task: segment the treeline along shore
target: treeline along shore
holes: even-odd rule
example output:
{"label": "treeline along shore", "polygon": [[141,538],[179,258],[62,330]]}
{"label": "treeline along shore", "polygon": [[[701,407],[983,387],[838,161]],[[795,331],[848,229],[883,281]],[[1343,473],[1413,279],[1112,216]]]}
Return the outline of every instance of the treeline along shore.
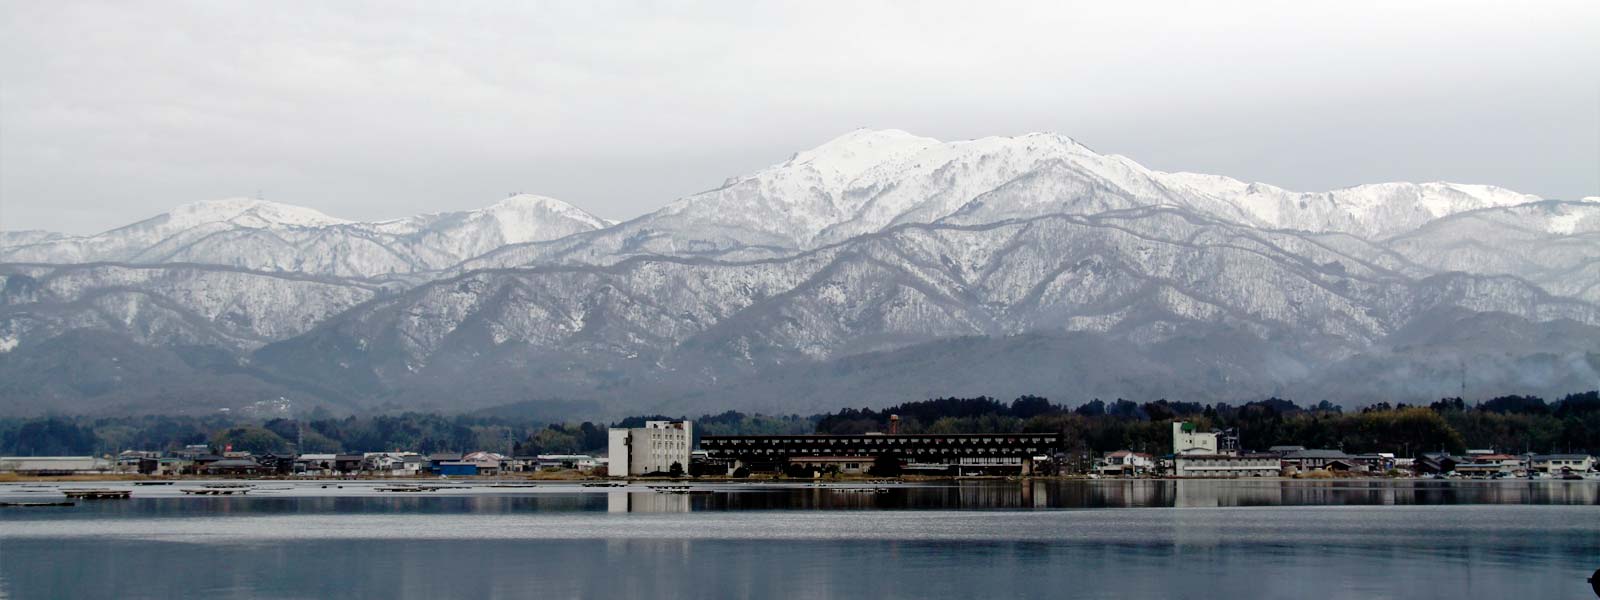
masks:
{"label": "treeline along shore", "polygon": [[[890,415],[898,415],[900,433],[1061,433],[1067,452],[1095,455],[1121,449],[1160,454],[1169,450],[1171,421],[1191,421],[1204,429],[1234,429],[1246,450],[1288,445],[1412,456],[1425,452],[1462,452],[1471,447],[1536,453],[1600,451],[1600,392],[1588,390],[1552,401],[1530,396],[1504,396],[1473,404],[1452,397],[1421,406],[1378,404],[1350,411],[1325,402],[1307,407],[1277,397],[1236,406],[1162,400],[1144,403],[1094,400],[1071,407],[1031,395],[1005,402],[987,397],[930,399],[878,409],[847,409],[811,416],[746,414],[734,411],[694,418],[696,438],[707,435],[855,434],[888,431]],[[423,453],[489,450],[515,455],[599,453],[606,449],[608,427],[638,427],[646,420],[688,417],[654,415],[629,417],[613,423],[551,423],[525,418],[471,414],[410,413],[337,417],[316,410],[301,418],[249,419],[225,416],[143,416],[121,417],[52,416],[0,419],[0,456],[100,455],[129,450],[171,450],[198,444],[256,453],[354,453],[404,450]]]}

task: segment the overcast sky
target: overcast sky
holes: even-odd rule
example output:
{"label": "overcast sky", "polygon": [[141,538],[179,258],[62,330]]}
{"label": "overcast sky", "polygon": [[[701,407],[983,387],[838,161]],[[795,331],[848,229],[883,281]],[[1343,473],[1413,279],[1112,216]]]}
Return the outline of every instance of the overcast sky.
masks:
{"label": "overcast sky", "polygon": [[1549,197],[1600,195],[1600,2],[1306,2],[1242,4],[1117,2],[1017,4],[808,2],[774,6],[735,1],[700,5],[561,3],[158,2],[0,2],[0,228],[95,233],[192,201],[254,194],[358,220],[481,207],[519,190],[563,198],[604,217],[629,218],[860,127],[897,128],[946,140],[1047,131],[1066,134],[1099,151],[1127,155],[1153,168],[1218,173],[1305,191],[1397,180],[1488,183]]}

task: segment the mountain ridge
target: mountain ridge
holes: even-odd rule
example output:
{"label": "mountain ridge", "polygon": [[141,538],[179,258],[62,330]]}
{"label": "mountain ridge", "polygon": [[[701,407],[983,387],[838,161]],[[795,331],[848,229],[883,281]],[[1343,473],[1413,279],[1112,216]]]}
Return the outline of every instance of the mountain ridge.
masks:
{"label": "mountain ridge", "polygon": [[256,269],[368,278],[440,269],[504,245],[554,238],[609,226],[609,222],[556,199],[528,194],[517,194],[483,208],[369,222],[336,219],[309,208],[252,199],[230,199],[186,204],[162,215],[90,236],[12,235],[0,239],[0,262],[27,263],[60,263],[116,262],[133,264],[198,263],[238,266]]}
{"label": "mountain ridge", "polygon": [[[149,369],[232,389],[242,404],[271,398],[349,410],[474,409],[533,400],[623,414],[643,407],[712,409],[724,393],[760,396],[727,400],[720,408],[780,407],[788,384],[797,403],[848,392],[852,384],[878,394],[925,389],[920,380],[979,394],[981,384],[1071,395],[1198,394],[1209,400],[1240,400],[1254,394],[1301,393],[1349,403],[1418,397],[1444,386],[1447,355],[1483,369],[1482,389],[1503,389],[1499,382],[1572,382],[1600,372],[1600,283],[1600,198],[1556,202],[1483,185],[1389,182],[1307,194],[1221,176],[1160,172],[1052,133],[944,142],[896,130],[858,130],[619,224],[550,198],[520,193],[483,208],[370,222],[345,221],[298,207],[240,199],[191,205],[117,230],[126,236],[76,248],[80,253],[120,248],[122,261],[31,262],[25,249],[83,241],[43,231],[0,234],[0,370],[22,380],[0,394],[90,410],[99,402],[126,411],[178,407],[204,387],[169,387]],[[53,363],[87,355],[122,379]],[[40,368],[83,381],[53,383],[27,374]]]}

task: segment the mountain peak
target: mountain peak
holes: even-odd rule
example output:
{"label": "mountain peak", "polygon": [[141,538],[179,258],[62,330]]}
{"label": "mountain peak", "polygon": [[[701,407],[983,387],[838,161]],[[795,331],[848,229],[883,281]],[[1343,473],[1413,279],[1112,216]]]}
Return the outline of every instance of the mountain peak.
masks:
{"label": "mountain peak", "polygon": [[836,187],[841,186],[860,174],[877,165],[914,154],[941,143],[936,139],[917,136],[901,130],[893,129],[876,130],[868,129],[857,129],[835,138],[812,149],[798,153],[778,167],[810,166],[829,183]]}
{"label": "mountain peak", "polygon": [[236,197],[195,202],[179,206],[166,214],[168,225],[190,227],[208,223],[227,222],[249,227],[291,226],[312,227],[340,224],[350,222],[332,217],[314,209],[251,198]]}
{"label": "mountain peak", "polygon": [[564,211],[582,211],[575,206],[567,202],[551,197],[528,193],[519,192],[497,202],[481,210],[542,208],[547,210]]}
{"label": "mountain peak", "polygon": [[518,243],[550,239],[577,232],[609,226],[609,222],[562,200],[535,194],[517,193],[492,205],[472,212],[495,221],[505,243]]}

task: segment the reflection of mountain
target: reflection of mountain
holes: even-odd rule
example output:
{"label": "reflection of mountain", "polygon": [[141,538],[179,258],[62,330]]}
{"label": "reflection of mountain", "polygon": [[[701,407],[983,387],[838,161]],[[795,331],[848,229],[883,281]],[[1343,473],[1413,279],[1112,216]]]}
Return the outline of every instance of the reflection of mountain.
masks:
{"label": "reflection of mountain", "polygon": [[[1552,202],[1486,186],[1386,183],[1308,195],[1214,176],[1157,172],[1051,134],[945,143],[894,131],[858,131],[640,218],[612,225],[553,200],[522,195],[483,210],[376,223],[349,223],[298,207],[242,200],[194,205],[121,229],[85,238],[24,231],[0,237],[0,255],[16,262],[0,266],[0,372],[50,372],[101,335],[123,340],[98,352],[203,355],[203,362],[176,358],[166,370],[218,388],[152,390],[154,361],[108,355],[123,373],[102,384],[100,375],[56,368],[66,382],[25,376],[9,383],[8,410],[123,410],[244,404],[265,398],[390,409],[471,409],[532,400],[584,414],[737,409],[794,412],[942,396],[1043,394],[1064,401],[1116,397],[1235,401],[1275,394],[1350,402],[1431,400],[1468,384],[1469,395],[1569,392],[1600,381],[1600,269],[1598,202]],[[137,264],[63,264],[93,259]]]}

